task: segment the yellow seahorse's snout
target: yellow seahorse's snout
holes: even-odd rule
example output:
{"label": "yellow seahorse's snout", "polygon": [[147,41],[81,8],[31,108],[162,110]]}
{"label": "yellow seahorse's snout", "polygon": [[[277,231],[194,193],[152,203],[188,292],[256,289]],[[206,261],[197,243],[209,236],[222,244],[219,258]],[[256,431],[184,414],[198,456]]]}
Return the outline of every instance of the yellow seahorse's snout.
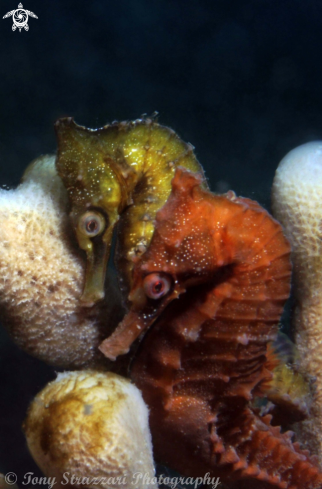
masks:
{"label": "yellow seahorse's snout", "polygon": [[87,260],[84,287],[82,295],[80,299],[84,306],[90,307],[100,300],[104,298],[104,285],[114,227],[124,206],[124,200],[122,187],[119,176],[113,169],[112,164],[107,165],[105,161],[108,156],[107,152],[102,153],[101,140],[89,131],[78,125],[70,118],[57,120],[55,125],[58,142],[58,152],[56,160],[56,168],[67,190],[69,196],[71,207],[70,217],[76,236],[80,248],[86,252]]}
{"label": "yellow seahorse's snout", "polygon": [[[81,232],[77,229],[76,233],[80,247],[86,250],[87,255],[87,259],[84,288],[80,300],[84,306],[91,307],[98,301],[103,299],[105,294],[104,288],[106,272],[110,254],[110,248],[114,226],[108,226],[103,235],[91,238],[87,238],[81,235]],[[89,226],[94,226],[96,225],[91,223],[95,220],[89,222]]]}

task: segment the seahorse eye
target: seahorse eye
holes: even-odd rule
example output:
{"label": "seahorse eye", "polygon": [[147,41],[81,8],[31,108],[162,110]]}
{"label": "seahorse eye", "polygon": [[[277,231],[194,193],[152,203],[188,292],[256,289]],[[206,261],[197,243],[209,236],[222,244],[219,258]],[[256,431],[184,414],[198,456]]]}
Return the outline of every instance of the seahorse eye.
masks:
{"label": "seahorse eye", "polygon": [[171,287],[172,283],[171,277],[167,275],[157,273],[153,273],[148,275],[144,278],[143,287],[146,294],[149,298],[154,299],[158,299],[162,297],[168,293]]}
{"label": "seahorse eye", "polygon": [[79,222],[79,229],[85,236],[90,237],[94,237],[102,233],[105,228],[105,219],[100,213],[92,211],[87,211],[81,218]]}

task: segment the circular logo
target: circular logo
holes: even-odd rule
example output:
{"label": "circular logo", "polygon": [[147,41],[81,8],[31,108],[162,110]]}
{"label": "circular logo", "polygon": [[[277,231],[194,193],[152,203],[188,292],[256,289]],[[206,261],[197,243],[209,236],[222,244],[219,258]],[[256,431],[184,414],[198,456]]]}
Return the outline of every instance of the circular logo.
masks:
{"label": "circular logo", "polygon": [[17,475],[13,472],[8,472],[5,476],[4,478],[6,483],[9,485],[14,485],[17,481]]}
{"label": "circular logo", "polygon": [[17,28],[18,27],[20,29],[24,27],[27,24],[28,20],[28,16],[27,12],[23,9],[18,9],[14,12],[13,17],[13,21]]}

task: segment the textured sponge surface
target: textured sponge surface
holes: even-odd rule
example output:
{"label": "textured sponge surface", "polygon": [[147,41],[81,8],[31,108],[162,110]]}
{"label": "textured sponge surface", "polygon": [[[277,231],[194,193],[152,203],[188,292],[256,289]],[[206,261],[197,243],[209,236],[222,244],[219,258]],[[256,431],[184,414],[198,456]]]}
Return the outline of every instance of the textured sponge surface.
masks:
{"label": "textured sponge surface", "polygon": [[74,368],[96,363],[100,357],[97,347],[112,326],[114,327],[119,317],[120,308],[116,305],[117,295],[111,288],[107,294],[108,303],[103,301],[91,308],[81,307],[79,301],[83,285],[85,260],[78,248],[69,224],[67,195],[55,169],[55,159],[52,155],[39,158],[29,166],[19,187],[12,190],[0,190],[0,307],[2,318],[15,342],[29,353],[55,366]]}
{"label": "textured sponge surface", "polygon": [[302,426],[303,436],[312,452],[318,454],[322,463],[322,312],[322,141],[305,144],[293,150],[285,156],[277,169],[273,185],[272,198],[274,215],[282,224],[292,247],[293,275],[293,290],[296,302],[293,313],[294,336],[300,355],[302,369],[314,382],[314,398],[310,418]]}
{"label": "textured sponge surface", "polygon": [[[152,480],[154,473],[151,438],[148,422],[148,410],[142,398],[140,391],[126,379],[112,373],[106,372],[81,371],[61,373],[57,379],[46,386],[36,397],[30,407],[24,427],[29,448],[35,460],[46,476],[57,477],[58,487],[64,487],[68,478],[87,478],[86,487],[93,489],[99,487],[106,489],[114,487],[149,489],[157,486]],[[149,477],[150,482],[134,484],[139,474]],[[72,480],[68,486],[74,485]]]}

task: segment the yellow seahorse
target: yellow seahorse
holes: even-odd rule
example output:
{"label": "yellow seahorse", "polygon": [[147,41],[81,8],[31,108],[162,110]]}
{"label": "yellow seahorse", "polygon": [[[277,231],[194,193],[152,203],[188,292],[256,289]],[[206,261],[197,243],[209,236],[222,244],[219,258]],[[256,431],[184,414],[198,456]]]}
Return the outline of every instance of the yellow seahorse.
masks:
{"label": "yellow seahorse", "polygon": [[127,291],[131,285],[131,271],[136,258],[144,252],[149,244],[154,230],[154,219],[157,211],[164,205],[171,191],[171,182],[178,164],[194,172],[203,172],[193,152],[193,146],[182,141],[174,131],[157,123],[153,118],[139,119],[134,121],[115,123],[93,130],[77,125],[72,118],[58,119],[55,125],[58,141],[58,151],[56,163],[57,170],[68,192],[71,205],[71,219],[80,248],[87,252],[87,265],[84,289],[81,299],[84,305],[90,306],[104,297],[104,282],[114,228],[120,217],[117,236],[116,262],[123,291]]}

